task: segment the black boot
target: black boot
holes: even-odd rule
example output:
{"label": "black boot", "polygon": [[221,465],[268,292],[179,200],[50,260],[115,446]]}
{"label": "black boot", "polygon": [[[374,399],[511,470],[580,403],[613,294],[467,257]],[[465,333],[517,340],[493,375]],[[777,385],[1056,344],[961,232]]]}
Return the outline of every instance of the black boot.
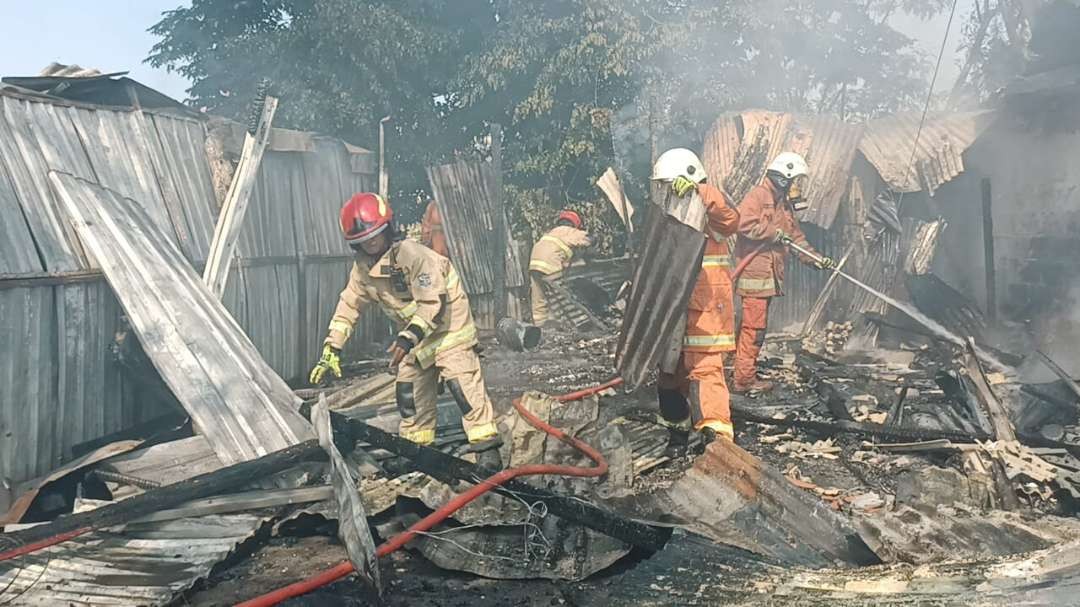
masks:
{"label": "black boot", "polygon": [[502,462],[499,450],[503,443],[502,438],[497,436],[492,438],[463,446],[459,453],[476,453],[476,463],[487,470],[496,471],[502,469]]}
{"label": "black boot", "polygon": [[498,447],[494,447],[478,452],[476,460],[477,465],[488,471],[497,471],[502,470],[503,466],[500,453]]}
{"label": "black boot", "polygon": [[701,433],[702,446],[704,447],[711,443],[717,439],[717,434],[715,430],[706,426],[705,428],[702,428]]}
{"label": "black boot", "polygon": [[681,428],[668,427],[669,437],[667,446],[664,455],[669,458],[676,459],[684,457],[687,453],[689,442],[689,430]]}

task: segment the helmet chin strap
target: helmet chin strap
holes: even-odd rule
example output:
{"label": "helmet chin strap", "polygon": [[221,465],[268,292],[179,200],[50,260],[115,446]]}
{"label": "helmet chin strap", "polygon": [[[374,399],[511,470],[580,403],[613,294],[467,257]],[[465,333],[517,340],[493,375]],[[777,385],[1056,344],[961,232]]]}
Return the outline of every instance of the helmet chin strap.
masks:
{"label": "helmet chin strap", "polygon": [[775,171],[767,171],[767,177],[773,184],[775,186],[786,194],[790,187],[793,180],[785,177],[781,174]]}

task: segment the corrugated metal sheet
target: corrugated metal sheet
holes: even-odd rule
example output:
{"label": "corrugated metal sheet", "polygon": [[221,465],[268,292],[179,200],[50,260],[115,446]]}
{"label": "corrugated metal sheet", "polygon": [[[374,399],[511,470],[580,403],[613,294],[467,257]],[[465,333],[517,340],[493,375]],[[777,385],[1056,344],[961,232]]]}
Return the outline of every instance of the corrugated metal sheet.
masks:
{"label": "corrugated metal sheet", "polygon": [[[962,154],[992,122],[995,113],[987,111],[928,115],[920,134],[921,113],[898,114],[871,121],[866,126],[866,131],[859,145],[859,150],[876,169],[891,189],[897,192],[914,192],[926,190],[932,194],[936,188],[960,174],[964,169]],[[915,139],[918,133],[917,148]]]}
{"label": "corrugated metal sheet", "polygon": [[[23,274],[44,271],[32,234],[21,209],[13,184],[13,180],[8,175],[2,159],[4,155],[3,143],[0,143],[0,219],[0,274]],[[4,121],[0,120],[0,141],[4,138]]]}
{"label": "corrugated metal sheet", "polygon": [[[151,159],[151,143],[139,127],[134,114],[121,113],[113,111],[72,108],[70,113],[79,137],[70,138],[77,146],[81,137],[92,168],[92,175],[76,175],[96,182],[124,196],[139,202],[162,231],[170,237],[175,237],[174,224],[166,208]],[[51,107],[44,104],[33,104],[40,107]]]}
{"label": "corrugated metal sheet", "polygon": [[616,366],[624,380],[631,386],[640,385],[651,371],[655,369],[668,345],[681,328],[697,272],[686,270],[690,268],[700,268],[705,242],[702,233],[671,217],[658,206],[650,204],[645,228],[639,241],[643,244],[633,278],[633,284],[621,327],[616,354]]}
{"label": "corrugated metal sheet", "polygon": [[192,261],[199,266],[205,261],[216,222],[218,203],[214,194],[210,170],[205,150],[206,131],[203,124],[194,120],[155,114],[148,117],[161,149],[160,183],[163,190],[167,188],[176,192],[186,228],[187,238],[180,237],[181,245]]}
{"label": "corrugated metal sheet", "polygon": [[705,137],[703,160],[712,182],[722,184],[737,202],[763,177],[768,163],[780,152],[793,151],[804,155],[810,167],[810,181],[806,196],[810,207],[800,214],[800,220],[828,229],[835,219],[848,184],[851,166],[864,130],[864,125],[850,124],[828,116],[804,116],[756,111],[721,116]]}
{"label": "corrugated metal sheet", "polygon": [[51,440],[52,421],[47,417],[54,414],[57,401],[57,383],[53,378],[58,372],[57,352],[55,348],[57,327],[54,318],[54,294],[52,288],[21,288],[0,290],[0,341],[3,345],[3,363],[0,367],[0,477],[13,481],[29,480],[59,464],[50,444],[45,447],[38,439]]}
{"label": "corrugated metal sheet", "polygon": [[228,556],[240,543],[251,537],[263,522],[263,517],[249,514],[236,514],[199,517],[158,523],[129,524],[121,532],[99,531],[15,560],[0,563],[0,603],[7,605],[164,605],[208,575],[213,567]]}
{"label": "corrugated metal sheet", "polygon": [[[5,278],[84,270],[88,266],[47,182],[48,170],[62,170],[112,187],[147,208],[168,239],[179,243],[184,257],[197,267],[203,263],[216,219],[217,206],[206,149],[206,129],[199,119],[149,112],[127,111],[2,93],[0,97],[0,274]],[[16,288],[0,283],[0,339],[21,345],[0,355],[0,378],[12,378],[0,387],[0,477],[16,482],[38,477],[58,465],[73,444],[116,431],[157,413],[128,395],[108,349],[114,333],[120,329],[118,303],[103,279],[67,284],[55,276],[54,283],[32,288]],[[336,219],[341,203],[351,192],[372,189],[373,175],[352,170],[359,155],[348,153],[342,141],[312,136],[313,152],[273,153],[260,177],[256,201],[243,232],[240,268],[234,271],[223,300],[278,373],[290,378],[303,375],[317,355],[331,313],[348,274],[350,254],[339,235]],[[388,334],[387,321],[378,313],[364,316],[346,354],[352,355]]]}
{"label": "corrugated metal sheet", "polygon": [[53,172],[49,178],[87,249],[96,257],[123,305],[143,347],[174,394],[189,413],[198,431],[206,436],[224,465],[259,457],[313,437],[310,426],[298,412],[299,401],[284,382],[269,368],[217,299],[213,297],[178,250],[137,204],[101,187],[69,175]]}
{"label": "corrugated metal sheet", "polygon": [[[60,220],[59,210],[49,189],[46,176],[49,169],[70,170],[78,175],[80,167],[85,175],[90,169],[84,155],[80,162],[68,162],[50,166],[38,144],[37,129],[28,107],[32,102],[0,95],[0,108],[2,115],[0,122],[0,153],[13,189],[37,245],[38,250],[47,271],[69,271],[86,267],[65,223]],[[73,127],[64,136],[77,141]]]}
{"label": "corrugated metal sheet", "polygon": [[463,161],[427,168],[428,178],[443,221],[450,256],[463,281],[466,292],[470,294],[493,293],[495,284],[495,264],[499,257],[494,247],[494,223],[492,215],[496,202],[490,190],[492,168],[489,163]]}
{"label": "corrugated metal sheet", "polygon": [[42,430],[52,432],[50,439],[39,441],[39,449],[50,443],[55,466],[67,452],[70,446],[123,429],[160,413],[159,409],[128,401],[125,407],[124,384],[120,368],[109,349],[115,335],[121,328],[121,308],[108,285],[102,281],[82,284],[60,285],[55,288],[58,324],[56,328],[61,346],[58,370],[59,385],[57,407],[49,424],[42,424]]}

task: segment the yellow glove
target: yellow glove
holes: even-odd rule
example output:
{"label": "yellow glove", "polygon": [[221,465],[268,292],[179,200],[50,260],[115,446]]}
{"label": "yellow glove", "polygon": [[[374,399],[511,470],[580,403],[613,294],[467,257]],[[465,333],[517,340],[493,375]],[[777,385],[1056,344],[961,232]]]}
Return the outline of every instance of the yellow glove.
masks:
{"label": "yellow glove", "polygon": [[688,193],[697,188],[697,184],[691,180],[683,176],[678,176],[672,183],[672,189],[678,198],[684,198]]}
{"label": "yellow glove", "polygon": [[783,231],[779,229],[777,229],[773,239],[774,243],[783,243],[791,240],[791,237]]}
{"label": "yellow glove", "polygon": [[815,264],[819,269],[824,270],[834,270],[838,268],[838,265],[836,261],[829,257],[822,257],[820,261]]}
{"label": "yellow glove", "polygon": [[324,346],[321,358],[312,370],[309,377],[309,382],[313,385],[317,385],[321,384],[327,370],[331,370],[335,377],[340,378],[342,374],[340,363],[340,351],[328,344]]}

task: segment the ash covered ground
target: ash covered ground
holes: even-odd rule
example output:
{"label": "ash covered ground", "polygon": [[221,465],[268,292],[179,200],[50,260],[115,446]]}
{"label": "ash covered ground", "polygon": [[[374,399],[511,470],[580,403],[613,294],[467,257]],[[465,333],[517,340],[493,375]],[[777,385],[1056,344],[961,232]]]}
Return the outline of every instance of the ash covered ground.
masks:
{"label": "ash covered ground", "polygon": [[[910,542],[888,537],[892,523],[880,523],[883,551],[890,555],[885,565],[826,574],[677,530],[667,548],[651,555],[634,550],[611,565],[579,581],[494,579],[439,567],[409,547],[380,561],[384,604],[458,606],[630,604],[671,605],[698,604],[878,604],[882,603],[930,605],[972,604],[977,581],[997,562],[1004,568],[1016,554],[1045,549],[1080,538],[1062,491],[1021,492],[1021,502],[1008,513],[952,482],[952,474],[966,482],[961,454],[950,450],[903,453],[880,451],[872,444],[891,442],[864,435],[742,422],[736,416],[737,444],[831,510],[860,525],[906,509],[917,512],[919,530],[903,529]],[[281,534],[256,538],[185,599],[191,604],[228,605],[313,575],[347,558],[334,534],[335,522],[309,515],[291,525]],[[510,401],[529,389],[556,395],[599,383],[613,377],[615,337],[564,332],[547,333],[539,350],[513,353],[491,340],[484,341],[482,357],[487,384],[499,414],[511,412]],[[927,378],[941,366],[940,355],[923,348],[897,362],[834,364],[831,376],[842,376],[848,411],[859,423],[881,423],[895,405],[899,385],[910,386],[904,408],[913,427],[928,408],[941,406],[947,395],[929,386]],[[806,370],[802,353],[814,346],[794,339],[776,339],[768,347],[762,373],[778,385],[774,392],[756,397],[734,396],[732,406],[767,416],[833,420],[836,414],[817,389],[821,378]],[[632,479],[633,496],[615,508],[621,515],[647,517],[648,512],[633,512],[633,500],[668,491],[693,466],[699,450],[683,458],[662,461]],[[617,417],[655,421],[657,413],[652,385],[630,392],[618,388],[602,396],[599,406]],[[287,604],[299,605],[371,605],[372,597],[362,584],[350,577]],[[931,570],[930,581],[918,581],[932,567],[944,567],[972,583],[970,592],[944,574]],[[1067,570],[1064,582],[1042,583],[1041,587],[1069,593],[1075,589]],[[394,513],[370,513],[376,526]],[[866,596],[846,589],[870,589]],[[836,352],[821,352],[835,362]]]}

